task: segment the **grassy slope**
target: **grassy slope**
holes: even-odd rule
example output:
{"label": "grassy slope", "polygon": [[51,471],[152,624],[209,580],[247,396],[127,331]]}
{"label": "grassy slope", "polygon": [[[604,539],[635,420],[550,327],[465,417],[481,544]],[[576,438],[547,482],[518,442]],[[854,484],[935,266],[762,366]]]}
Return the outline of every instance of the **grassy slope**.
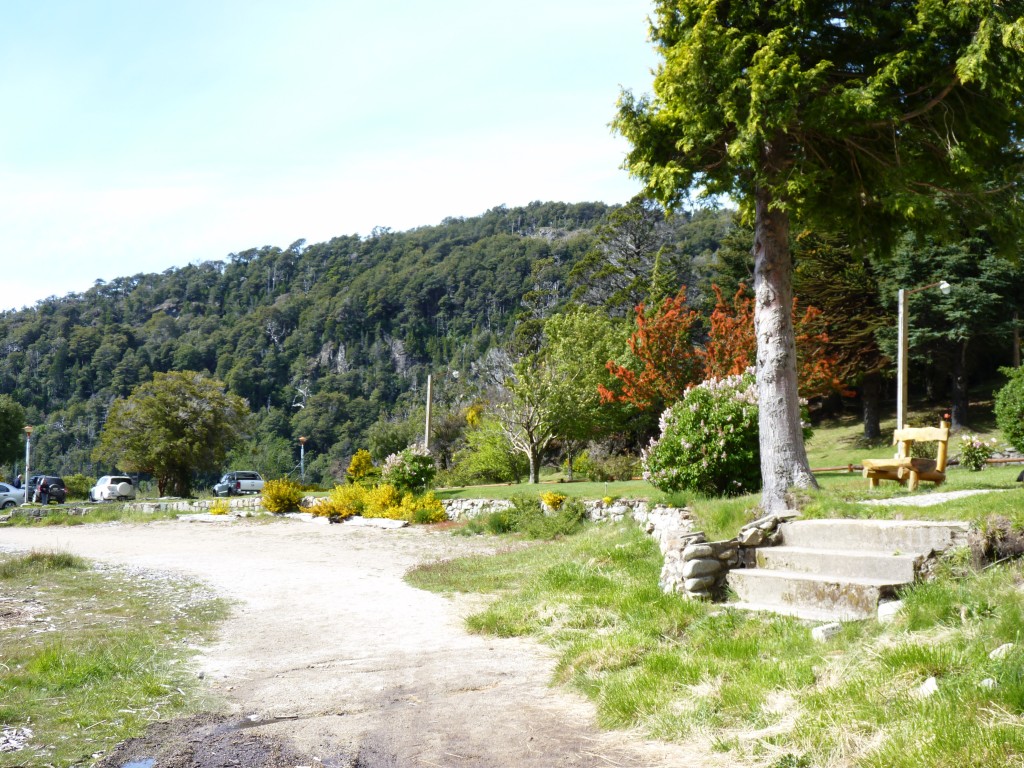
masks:
{"label": "grassy slope", "polygon": [[92,570],[86,562],[72,556],[37,553],[22,557],[0,557],[0,592],[14,605],[39,606],[39,615],[14,616],[0,624],[0,726],[32,728],[29,749],[0,755],[0,766],[86,765],[94,753],[109,750],[119,741],[140,733],[149,722],[189,711],[199,703],[196,678],[184,663],[190,654],[188,644],[207,635],[226,609],[224,603],[196,591],[193,586],[172,580]]}
{"label": "grassy slope", "polygon": [[[956,560],[946,561],[935,581],[906,591],[904,612],[891,624],[851,623],[826,645],[811,641],[809,625],[789,618],[746,614],[661,593],[657,583],[662,560],[654,543],[630,525],[591,527],[581,535],[487,558],[470,558],[425,566],[409,574],[412,584],[437,591],[482,592],[496,599],[466,622],[472,631],[502,635],[532,635],[553,646],[559,655],[557,678],[593,698],[604,726],[639,728],[655,738],[711,744],[741,763],[778,768],[828,766],[977,768],[1024,764],[1024,590],[1024,566],[1018,561],[975,573]],[[1024,502],[1016,478],[1021,466],[1011,465],[973,472],[951,467],[945,487],[927,486],[913,494],[919,497],[947,490],[999,490],[923,508],[859,504],[865,499],[888,500],[909,495],[893,482],[871,492],[860,474],[826,473],[819,476],[821,488],[800,499],[805,516],[899,517],[971,520],[983,526],[992,516],[1003,516],[1024,529]],[[807,446],[813,467],[845,465],[888,452],[889,446],[862,447],[860,424],[850,418],[821,426]],[[730,535],[756,512],[757,496],[721,500],[675,494],[670,500],[690,505],[711,537]],[[521,486],[508,490],[474,489],[475,497],[501,497],[530,488]],[[938,694],[922,699],[916,691],[930,676],[938,680]],[[581,489],[572,495],[595,497],[606,494],[575,483],[558,489]],[[1005,643],[1016,645],[1002,660],[989,658],[990,651]],[[609,495],[626,495],[610,484]]]}
{"label": "grassy slope", "polygon": [[[471,631],[507,636],[532,635],[554,647],[558,655],[557,678],[594,699],[602,726],[639,729],[654,737],[729,751],[736,762],[777,767],[843,765],[894,768],[928,766],[971,768],[1018,764],[1024,759],[1024,649],[1020,646],[1024,593],[1017,587],[1024,577],[1020,563],[966,576],[952,562],[941,579],[907,593],[905,613],[893,624],[853,623],[826,645],[812,641],[809,625],[787,618],[749,614],[661,593],[657,583],[661,560],[655,544],[632,526],[592,526],[581,535],[485,558],[470,558],[420,567],[407,577],[414,585],[438,591],[482,592],[496,596],[486,609],[466,621]],[[928,700],[919,699],[914,691],[930,676],[938,678],[939,692]],[[989,652],[1007,641],[1018,645],[1004,660],[989,660]],[[993,689],[981,685],[988,678],[997,682]]]}

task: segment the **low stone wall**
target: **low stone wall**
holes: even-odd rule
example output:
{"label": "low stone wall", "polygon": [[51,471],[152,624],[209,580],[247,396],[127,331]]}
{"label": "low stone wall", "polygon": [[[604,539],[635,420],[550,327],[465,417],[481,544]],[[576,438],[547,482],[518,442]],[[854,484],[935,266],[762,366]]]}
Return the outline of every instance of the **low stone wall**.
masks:
{"label": "low stone wall", "polygon": [[231,512],[254,512],[261,509],[262,497],[256,495],[213,499],[160,499],[149,501],[138,501],[125,504],[124,508],[128,511],[143,513],[148,513],[172,511],[205,513],[215,504],[226,504]]}
{"label": "low stone wall", "polygon": [[664,549],[665,559],[660,585],[666,592],[677,592],[694,599],[721,599],[725,596],[726,580],[729,570],[738,567],[754,567],[756,560],[756,547],[775,544],[778,536],[777,530],[780,523],[797,516],[797,512],[787,512],[761,518],[745,525],[734,539],[712,542],[708,542],[702,532],[691,532],[685,540],[680,538],[676,546]]}

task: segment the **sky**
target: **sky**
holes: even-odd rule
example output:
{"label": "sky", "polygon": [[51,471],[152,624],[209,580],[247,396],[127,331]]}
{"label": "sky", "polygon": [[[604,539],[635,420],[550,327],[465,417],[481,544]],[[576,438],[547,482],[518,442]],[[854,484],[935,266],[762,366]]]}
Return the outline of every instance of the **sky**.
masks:
{"label": "sky", "polygon": [[625,202],[641,188],[621,167],[629,145],[609,129],[621,88],[649,93],[657,57],[647,37],[651,0],[522,0],[515,4],[457,0],[371,2],[346,0],[11,0],[0,5],[0,231],[4,248],[0,310],[30,306],[48,296],[80,292],[103,280],[212,260],[264,244],[285,247],[303,237],[309,244],[344,235],[368,235],[376,225],[401,230],[438,223],[447,216],[475,216],[501,204],[512,207],[536,200]]}

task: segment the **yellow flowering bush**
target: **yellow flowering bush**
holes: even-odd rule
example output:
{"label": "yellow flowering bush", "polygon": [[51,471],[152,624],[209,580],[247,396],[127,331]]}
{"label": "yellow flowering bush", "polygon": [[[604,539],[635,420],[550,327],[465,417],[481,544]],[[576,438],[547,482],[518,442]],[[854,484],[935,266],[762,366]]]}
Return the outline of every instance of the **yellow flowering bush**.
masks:
{"label": "yellow flowering bush", "polygon": [[389,484],[382,484],[367,490],[362,515],[368,518],[383,518],[400,519],[402,496],[396,488]]}
{"label": "yellow flowering bush", "polygon": [[362,515],[366,502],[367,489],[360,485],[336,485],[329,493],[327,497],[309,509],[315,515],[330,517],[338,517],[344,519],[356,515]]}
{"label": "yellow flowering bush", "polygon": [[401,518],[411,523],[424,524],[442,522],[448,519],[443,504],[434,496],[431,491],[419,497],[409,493],[404,495],[400,506]]}
{"label": "yellow flowering bush", "polygon": [[280,479],[267,481],[264,485],[262,496],[262,505],[268,511],[274,513],[280,513],[297,510],[304,493],[299,485],[288,477]]}
{"label": "yellow flowering bush", "polygon": [[227,515],[229,512],[229,506],[226,500],[218,499],[208,509],[209,514],[214,515]]}
{"label": "yellow flowering bush", "polygon": [[566,495],[551,491],[540,494],[540,497],[545,506],[553,510],[559,510],[567,497]]}

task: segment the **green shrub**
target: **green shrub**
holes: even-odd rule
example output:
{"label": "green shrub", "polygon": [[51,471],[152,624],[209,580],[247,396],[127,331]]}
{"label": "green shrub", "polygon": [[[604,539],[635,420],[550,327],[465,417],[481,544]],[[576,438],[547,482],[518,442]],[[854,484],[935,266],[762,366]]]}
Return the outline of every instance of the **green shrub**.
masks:
{"label": "green shrub", "polygon": [[971,471],[980,471],[985,467],[987,459],[992,457],[996,441],[993,437],[988,443],[975,435],[963,434],[960,439],[959,464]]}
{"label": "green shrub", "polygon": [[1010,378],[1006,385],[996,394],[995,403],[995,411],[997,424],[1007,441],[1018,451],[1024,451],[1024,367],[1017,368],[1002,368],[1002,372]]}
{"label": "green shrub", "polygon": [[419,446],[413,446],[402,451],[391,455],[386,458],[381,471],[381,478],[385,484],[393,486],[400,491],[422,492],[429,487],[436,473],[436,469],[433,458],[427,450]]}
{"label": "green shrub", "polygon": [[513,447],[502,430],[499,422],[492,419],[483,419],[478,427],[469,430],[466,434],[466,447],[453,456],[454,467],[450,477],[445,479],[447,483],[453,485],[465,485],[485,483],[517,482],[528,471],[527,458]]}
{"label": "green shrub", "polygon": [[280,479],[267,481],[264,485],[262,496],[262,505],[268,511],[274,513],[280,513],[297,510],[304,493],[299,484],[288,478]]}
{"label": "green shrub", "polygon": [[661,434],[643,454],[644,478],[660,490],[668,492],[688,490],[712,496],[750,493],[760,488],[760,467],[757,393],[753,373],[708,380],[688,389],[682,400],[665,411],[660,418]]}
{"label": "green shrub", "polygon": [[64,478],[65,485],[68,499],[79,499],[83,500],[88,498],[91,488],[95,485],[96,479],[80,474],[74,474]]}
{"label": "green shrub", "polygon": [[641,471],[640,461],[636,456],[628,455],[610,455],[602,457],[590,457],[586,476],[596,482],[628,481],[639,475]]}

